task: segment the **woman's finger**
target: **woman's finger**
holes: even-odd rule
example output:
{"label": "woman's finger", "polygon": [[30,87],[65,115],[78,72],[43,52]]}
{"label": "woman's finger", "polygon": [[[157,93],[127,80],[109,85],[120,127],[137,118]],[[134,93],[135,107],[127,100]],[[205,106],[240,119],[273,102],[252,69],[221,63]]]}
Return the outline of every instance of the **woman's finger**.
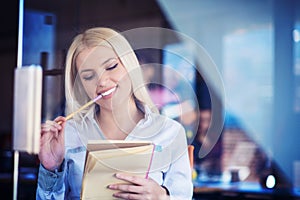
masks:
{"label": "woman's finger", "polygon": [[119,198],[129,200],[134,200],[145,199],[145,197],[141,197],[141,195],[139,194],[131,193],[127,193],[119,192],[114,194],[113,195],[113,196]]}
{"label": "woman's finger", "polygon": [[132,183],[136,185],[145,185],[147,180],[147,179],[141,177],[129,175],[120,173],[116,173],[118,174],[115,174],[115,177],[121,180],[127,181]]}
{"label": "woman's finger", "polygon": [[109,187],[107,188],[114,190],[119,190],[123,192],[136,193],[142,193],[143,191],[143,190],[141,186],[137,186],[132,184],[127,184],[123,183],[125,184],[115,184],[109,185]]}
{"label": "woman's finger", "polygon": [[[53,121],[47,120],[44,125],[41,126],[46,126],[50,127],[51,130],[56,131],[55,129],[62,130],[60,129],[62,129],[62,125],[59,124],[55,121]],[[53,128],[54,126],[55,128],[54,130]]]}
{"label": "woman's finger", "polygon": [[65,121],[66,123],[66,118],[61,116],[59,116],[55,118],[54,121],[55,122],[59,125],[64,123]]}

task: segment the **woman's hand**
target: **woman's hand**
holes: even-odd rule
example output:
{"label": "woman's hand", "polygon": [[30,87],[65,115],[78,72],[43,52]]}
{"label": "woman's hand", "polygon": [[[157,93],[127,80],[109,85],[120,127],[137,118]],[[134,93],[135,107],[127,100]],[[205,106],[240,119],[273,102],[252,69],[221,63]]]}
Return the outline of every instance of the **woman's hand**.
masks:
{"label": "woman's hand", "polygon": [[162,187],[152,179],[150,178],[147,179],[136,176],[121,174],[117,173],[119,174],[116,174],[116,178],[132,183],[130,184],[113,184],[108,186],[109,189],[115,190],[119,190],[118,192],[114,193],[114,197],[120,198],[122,199],[139,200],[143,199],[144,200],[165,200],[169,199],[169,196],[164,188]]}
{"label": "woman's hand", "polygon": [[51,171],[53,171],[61,166],[62,162],[63,162],[65,150],[64,147],[65,142],[64,141],[64,131],[65,121],[66,121],[64,117],[58,117],[53,121],[46,121],[45,123],[41,125],[41,133],[40,146],[39,159],[42,165],[47,169]]}

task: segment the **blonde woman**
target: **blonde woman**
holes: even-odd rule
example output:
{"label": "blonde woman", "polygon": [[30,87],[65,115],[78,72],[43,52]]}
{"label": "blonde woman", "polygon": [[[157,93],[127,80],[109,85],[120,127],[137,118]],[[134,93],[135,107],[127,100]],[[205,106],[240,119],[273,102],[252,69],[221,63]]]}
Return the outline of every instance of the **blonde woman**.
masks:
{"label": "blonde woman", "polygon": [[94,104],[67,122],[64,117],[60,116],[53,121],[47,121],[42,125],[41,136],[41,146],[39,155],[40,165],[37,191],[36,195],[37,199],[80,199],[81,186],[86,152],[85,146],[88,139],[139,140],[150,140],[161,147],[161,152],[155,152],[148,179],[121,173],[115,174],[118,179],[127,181],[133,184],[112,184],[107,187],[114,191],[112,198],[127,199],[192,199],[192,191],[191,171],[188,157],[186,135],[183,127],[175,121],[159,114],[151,99],[143,82],[141,69],[133,50],[126,39],[120,33],[108,28],[91,28],[76,37],[70,47],[67,55],[65,77],[65,82],[67,113],[75,111],[87,102],[101,94],[103,97]]}

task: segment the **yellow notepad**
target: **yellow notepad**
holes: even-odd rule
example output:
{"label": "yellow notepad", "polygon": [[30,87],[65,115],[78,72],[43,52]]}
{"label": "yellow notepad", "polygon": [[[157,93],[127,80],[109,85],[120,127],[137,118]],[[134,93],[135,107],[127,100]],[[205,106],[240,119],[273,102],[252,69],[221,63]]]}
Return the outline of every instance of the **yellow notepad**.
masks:
{"label": "yellow notepad", "polygon": [[154,143],[147,141],[135,141],[113,140],[93,140],[88,142],[87,149],[87,154],[85,164],[82,184],[81,199],[87,200],[88,199],[106,199],[104,200],[115,199],[112,195],[116,192],[107,188],[108,185],[115,183],[123,183],[125,182],[115,178],[115,173],[126,173],[147,178],[151,164],[154,150]]}

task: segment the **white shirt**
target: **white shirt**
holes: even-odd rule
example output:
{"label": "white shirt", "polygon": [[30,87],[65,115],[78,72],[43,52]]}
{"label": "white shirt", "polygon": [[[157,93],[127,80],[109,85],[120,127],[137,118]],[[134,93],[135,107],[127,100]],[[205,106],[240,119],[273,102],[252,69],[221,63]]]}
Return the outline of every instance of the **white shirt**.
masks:
{"label": "white shirt", "polygon": [[[164,186],[169,190],[171,199],[190,200],[193,194],[193,188],[191,176],[191,171],[187,149],[187,142],[184,127],[176,121],[161,115],[153,113],[146,106],[145,111],[145,116],[124,140],[143,140],[152,141],[160,150],[155,152],[153,158],[149,175],[153,179],[160,185]],[[76,123],[74,119],[68,121],[65,128],[65,159],[62,167],[62,171],[53,173],[47,170],[41,165],[39,171],[37,192],[36,195],[37,199],[80,199],[80,194],[86,151],[86,146],[87,140],[94,139],[106,139],[94,118],[94,113],[88,114],[83,123]]]}

